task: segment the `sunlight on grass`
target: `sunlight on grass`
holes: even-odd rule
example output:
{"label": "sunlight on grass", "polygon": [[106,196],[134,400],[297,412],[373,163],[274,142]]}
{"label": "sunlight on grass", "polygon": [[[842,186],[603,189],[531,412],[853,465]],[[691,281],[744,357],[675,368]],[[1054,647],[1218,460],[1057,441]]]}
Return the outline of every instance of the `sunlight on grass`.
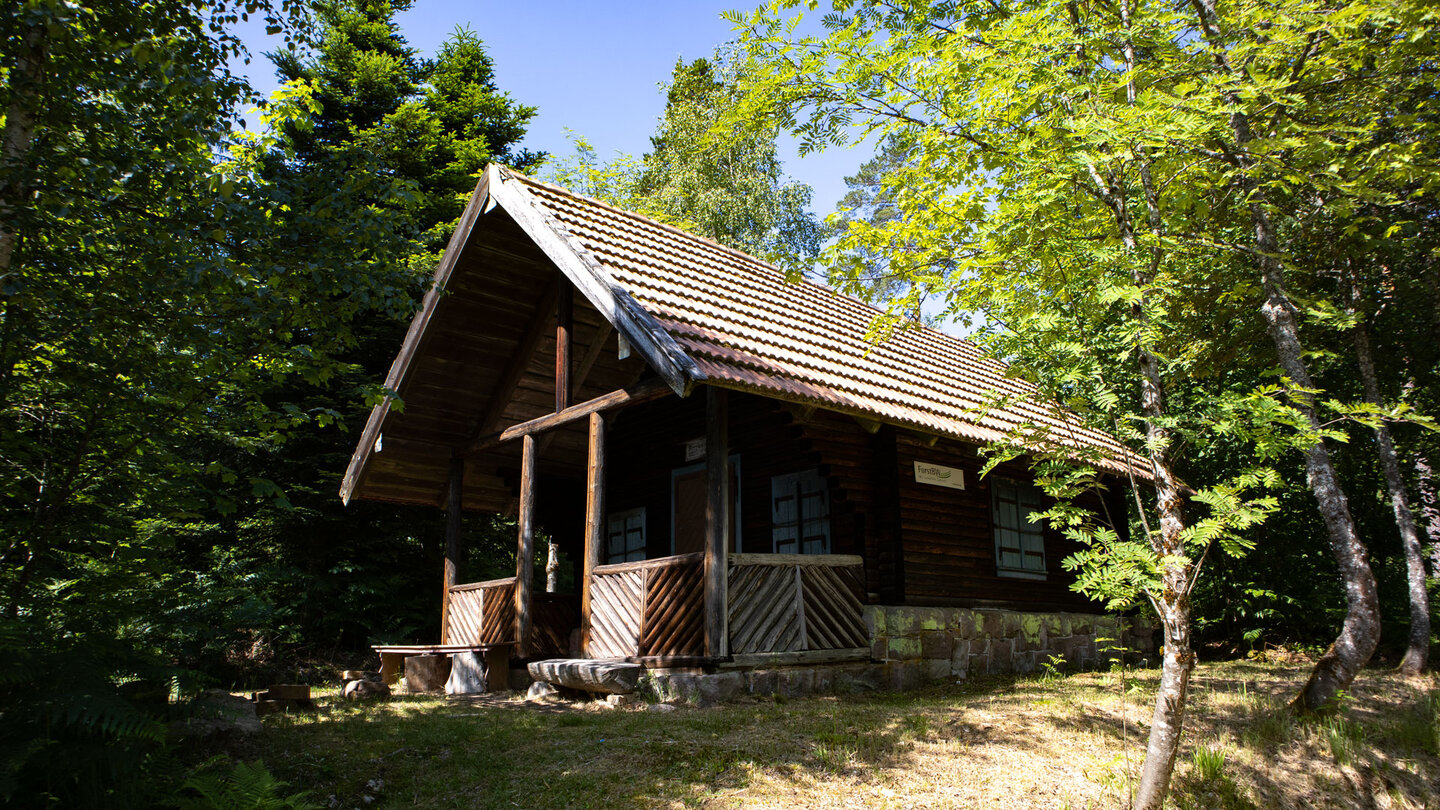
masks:
{"label": "sunlight on grass", "polygon": [[[593,704],[536,705],[494,695],[468,701],[406,696],[379,705],[351,705],[317,689],[323,709],[315,714],[269,717],[261,755],[279,778],[309,789],[321,805],[361,806],[366,786],[379,778],[385,786],[377,806],[528,808],[844,808],[848,807],[1123,808],[1141,764],[1157,671],[1142,671],[986,679],[903,694],[886,693],[780,701],[762,698],[710,709],[681,708],[671,712],[603,710]],[[1176,808],[1349,807],[1370,801],[1355,791],[1373,791],[1394,807],[1424,807],[1440,774],[1435,742],[1437,697],[1384,673],[1366,673],[1342,715],[1297,727],[1283,707],[1304,673],[1302,669],[1239,663],[1201,666],[1194,675],[1195,707],[1190,714],[1173,796]]]}

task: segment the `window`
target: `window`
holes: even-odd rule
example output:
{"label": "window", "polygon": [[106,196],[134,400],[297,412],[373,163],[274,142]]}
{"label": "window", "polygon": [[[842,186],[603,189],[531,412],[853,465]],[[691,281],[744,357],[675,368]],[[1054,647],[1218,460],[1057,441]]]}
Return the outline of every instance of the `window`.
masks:
{"label": "window", "polygon": [[818,470],[813,469],[804,472],[772,477],[772,526],[773,552],[778,553],[829,554],[831,546],[828,495],[827,483]]}
{"label": "window", "polygon": [[1044,580],[1046,572],[1042,523],[1029,521],[1030,514],[1041,509],[1041,491],[1035,485],[994,478],[991,487],[997,573],[1001,576]]}
{"label": "window", "polygon": [[607,563],[614,563],[643,560],[646,558],[646,536],[645,509],[641,508],[609,514],[607,537]]}

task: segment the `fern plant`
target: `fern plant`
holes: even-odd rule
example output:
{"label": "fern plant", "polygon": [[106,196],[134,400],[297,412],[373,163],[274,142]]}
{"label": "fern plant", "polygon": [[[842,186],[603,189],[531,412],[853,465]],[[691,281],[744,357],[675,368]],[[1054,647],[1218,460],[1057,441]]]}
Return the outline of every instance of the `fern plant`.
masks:
{"label": "fern plant", "polygon": [[[179,810],[319,810],[319,805],[308,801],[304,793],[286,795],[284,791],[288,784],[275,778],[259,759],[252,763],[237,761],[227,772],[210,767],[203,767],[183,784],[176,799]],[[212,760],[207,766],[215,764],[219,760]]]}

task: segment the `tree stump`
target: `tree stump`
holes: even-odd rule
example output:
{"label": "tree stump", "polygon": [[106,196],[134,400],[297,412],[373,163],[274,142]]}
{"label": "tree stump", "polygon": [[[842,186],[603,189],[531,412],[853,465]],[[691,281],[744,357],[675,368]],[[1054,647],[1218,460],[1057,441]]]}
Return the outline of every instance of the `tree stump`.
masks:
{"label": "tree stump", "polygon": [[438,692],[443,691],[450,673],[451,661],[447,655],[420,655],[406,657],[404,664],[404,674],[407,692],[414,693]]}

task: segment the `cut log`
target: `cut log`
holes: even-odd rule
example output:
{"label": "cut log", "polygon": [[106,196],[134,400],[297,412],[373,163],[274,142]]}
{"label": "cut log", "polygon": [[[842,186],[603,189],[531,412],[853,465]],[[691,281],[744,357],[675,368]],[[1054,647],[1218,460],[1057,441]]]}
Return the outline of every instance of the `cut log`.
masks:
{"label": "cut log", "polygon": [[535,680],[592,693],[628,693],[634,691],[644,670],[639,664],[611,661],[553,659],[529,663],[527,671]]}
{"label": "cut log", "polygon": [[419,655],[406,658],[404,663],[406,690],[411,693],[439,692],[444,690],[450,673],[451,663],[448,655]]}

